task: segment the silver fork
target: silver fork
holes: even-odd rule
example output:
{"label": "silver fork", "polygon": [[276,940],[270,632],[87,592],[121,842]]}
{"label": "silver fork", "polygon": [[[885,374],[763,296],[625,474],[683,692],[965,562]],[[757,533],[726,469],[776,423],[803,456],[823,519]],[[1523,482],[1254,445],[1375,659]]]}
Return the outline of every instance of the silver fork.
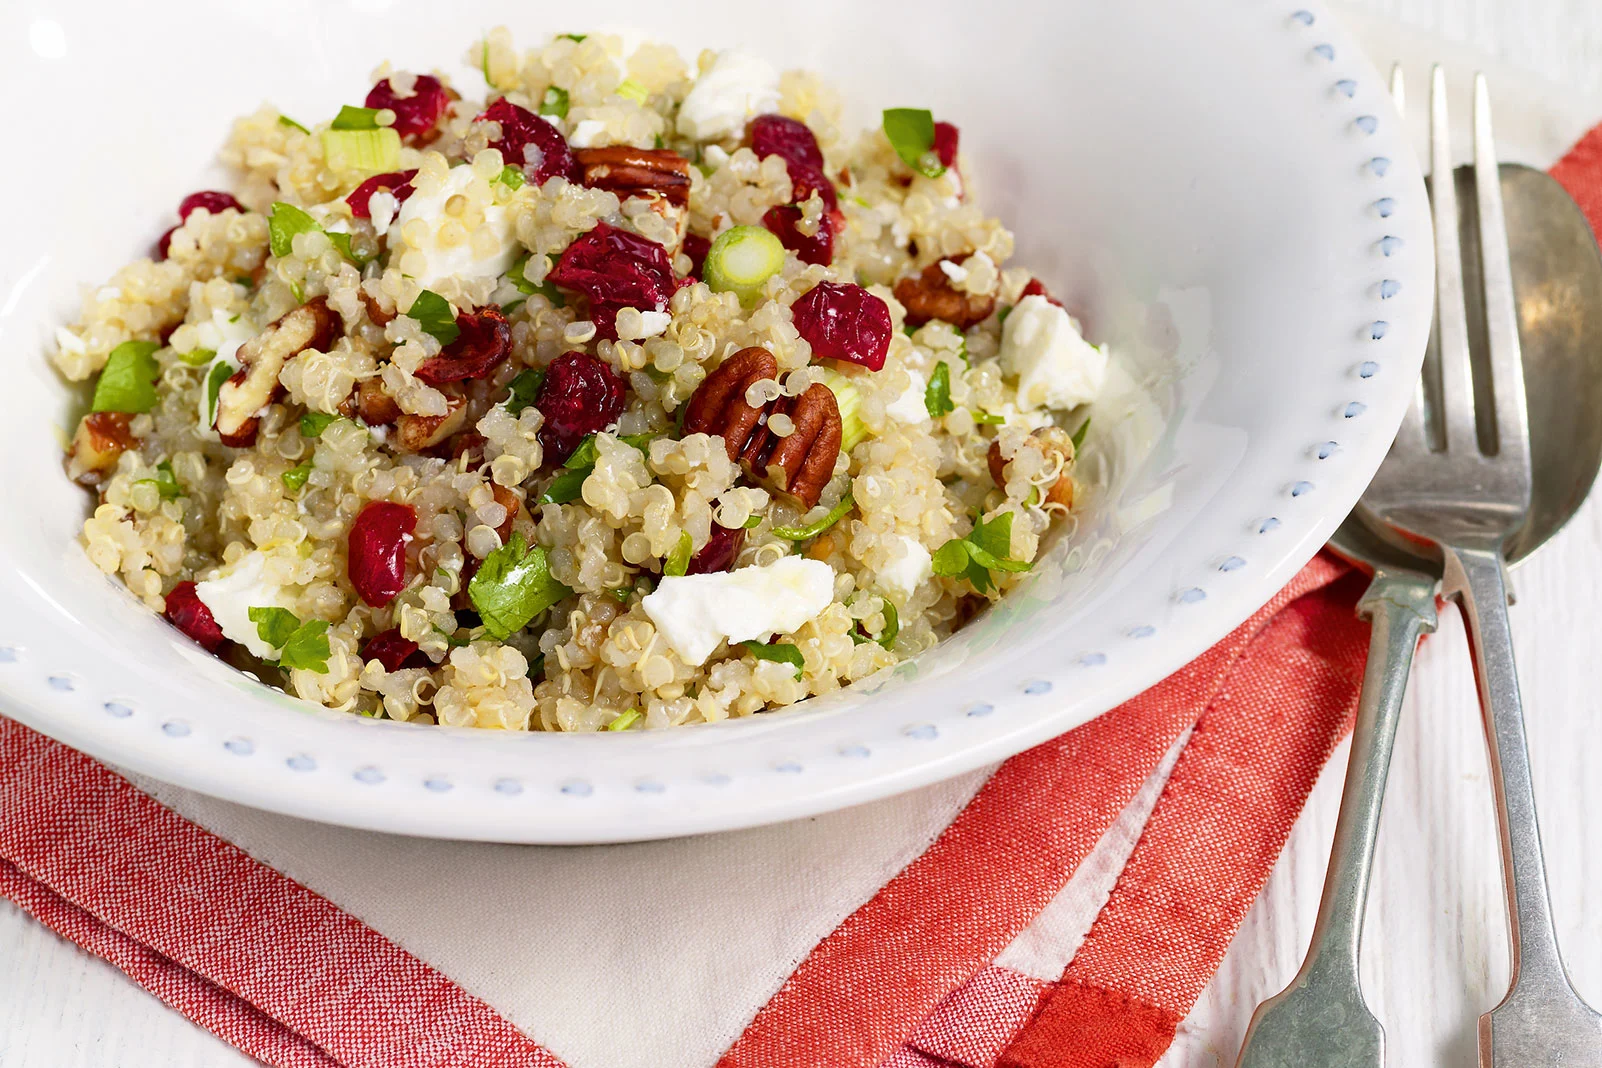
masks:
{"label": "silver fork", "polygon": [[[1485,1068],[1602,1065],[1602,1019],[1574,993],[1562,962],[1550,909],[1509,621],[1504,545],[1523,523],[1532,500],[1529,431],[1513,286],[1485,79],[1475,77],[1473,188],[1478,254],[1465,261],[1459,235],[1458,190],[1450,151],[1444,72],[1434,69],[1431,90],[1431,187],[1437,268],[1436,323],[1418,394],[1381,469],[1358,509],[1375,531],[1412,546],[1429,545],[1443,560],[1443,594],[1457,601],[1468,629],[1494,778],[1509,906],[1512,976],[1504,1001],[1479,1019],[1480,1061]],[[1476,276],[1485,334],[1478,364],[1471,354],[1464,265]]]}

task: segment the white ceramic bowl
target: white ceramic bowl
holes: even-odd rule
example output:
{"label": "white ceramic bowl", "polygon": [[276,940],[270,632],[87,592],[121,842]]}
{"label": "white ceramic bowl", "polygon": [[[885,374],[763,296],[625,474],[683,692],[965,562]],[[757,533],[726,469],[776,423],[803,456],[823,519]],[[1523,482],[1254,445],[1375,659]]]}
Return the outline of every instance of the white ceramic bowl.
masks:
{"label": "white ceramic bowl", "polygon": [[[833,0],[788,4],[613,2],[602,26],[550,25],[543,9],[507,3],[389,3],[224,5],[185,0],[158,17],[127,3],[0,10],[0,87],[32,106],[11,112],[7,236],[0,248],[1,451],[9,480],[0,524],[0,705],[6,713],[112,763],[243,803],[326,821],[414,834],[529,842],[594,842],[678,835],[786,819],[873,799],[998,760],[1089,720],[1161,679],[1236,627],[1314,554],[1361,492],[1398,426],[1430,324],[1432,266],[1422,177],[1375,72],[1325,11],[1298,2],[977,4],[872,5]],[[481,84],[457,60],[482,28],[507,22],[525,45],[539,32],[637,27],[684,50],[735,45],[827,74],[847,92],[864,126],[885,106],[927,106],[959,125],[984,203],[1018,234],[1017,262],[1032,266],[1120,356],[1145,389],[1099,405],[1090,454],[1106,485],[1078,526],[1013,597],[897,675],[788,711],[719,725],[613,736],[522,735],[408,726],[325,712],[250,682],[172,631],[87,563],[77,537],[87,498],[61,475],[60,440],[76,402],[44,358],[54,327],[76,315],[77,293],[151,245],[183,194],[218,183],[210,162],[231,118],[268,99],[296,116],[324,115],[365,94],[367,72],[385,57],[418,70],[442,65],[475,95]]]}

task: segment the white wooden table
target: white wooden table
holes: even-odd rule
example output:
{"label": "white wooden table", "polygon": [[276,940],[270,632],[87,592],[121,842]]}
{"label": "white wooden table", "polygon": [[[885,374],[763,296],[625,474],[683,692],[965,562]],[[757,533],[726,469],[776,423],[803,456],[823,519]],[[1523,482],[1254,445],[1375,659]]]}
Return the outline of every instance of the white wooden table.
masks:
{"label": "white wooden table", "polygon": [[[1452,612],[1419,656],[1397,748],[1379,844],[1363,972],[1369,999],[1388,1029],[1391,1065],[1475,1065],[1475,1018],[1499,999],[1509,976],[1503,901],[1487,769],[1473,684],[1460,625]],[[1514,621],[1554,903],[1571,973],[1582,996],[1602,1007],[1602,827],[1592,821],[1602,809],[1602,600],[1602,498],[1596,498],[1553,543],[1518,572]],[[1439,56],[1465,72],[1488,56],[1507,95],[1497,97],[1507,155],[1541,164],[1589,118],[1602,119],[1602,7],[1593,0],[1356,0],[1349,8],[1352,23],[1379,62]],[[0,1068],[231,1068],[255,1063],[163,1006],[110,966],[64,942],[5,902],[0,902]],[[1282,987],[1300,963],[1319,895],[1345,763],[1342,750],[1321,780],[1265,892],[1248,916],[1219,972],[1162,1063],[1169,1068],[1231,1066],[1253,1005]]]}

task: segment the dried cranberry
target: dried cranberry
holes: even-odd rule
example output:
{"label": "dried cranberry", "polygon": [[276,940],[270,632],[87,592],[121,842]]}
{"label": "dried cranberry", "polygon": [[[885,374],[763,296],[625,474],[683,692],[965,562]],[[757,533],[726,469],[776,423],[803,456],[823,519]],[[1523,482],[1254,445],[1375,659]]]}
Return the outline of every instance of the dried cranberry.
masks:
{"label": "dried cranberry", "polygon": [[691,268],[688,277],[698,280],[703,272],[705,259],[710,249],[710,240],[694,233],[685,235],[680,249],[691,259]]}
{"label": "dried cranberry", "polygon": [[165,231],[158,239],[156,244],[157,260],[164,260],[168,258],[172,237],[178,227],[172,227]]}
{"label": "dried cranberry", "polygon": [[396,115],[393,127],[403,140],[410,140],[432,131],[449,106],[451,97],[438,79],[430,75],[417,75],[414,82],[413,95],[404,98],[397,96],[388,79],[378,82],[367,95],[363,104],[370,109],[391,109]]}
{"label": "dried cranberry", "polygon": [[933,148],[942,166],[949,168],[955,165],[958,151],[959,132],[957,127],[947,122],[935,122],[934,127],[934,137]]}
{"label": "dried cranberry", "polygon": [[507,164],[522,166],[526,175],[537,184],[542,184],[552,176],[561,175],[574,182],[579,181],[580,173],[568,144],[554,125],[533,113],[503,98],[498,100],[473,121],[493,121],[499,124],[502,136],[489,144],[501,152]]}
{"label": "dried cranberry", "polygon": [[573,351],[561,355],[550,365],[534,404],[546,417],[538,435],[547,462],[561,463],[568,458],[584,436],[603,430],[617,421],[624,407],[625,383],[604,362],[583,352]]}
{"label": "dried cranberry", "polygon": [[426,667],[430,663],[425,655],[420,653],[417,643],[403,637],[398,629],[390,629],[372,637],[361,648],[360,655],[363,662],[376,660],[389,672],[397,671],[404,667]]}
{"label": "dried cranberry", "polygon": [[358,515],[349,533],[347,570],[352,584],[365,603],[374,607],[386,606],[405,586],[406,547],[416,526],[416,512],[411,506],[385,501],[374,501],[365,506]]}
{"label": "dried cranberry", "polygon": [[883,300],[857,285],[821,282],[794,303],[792,313],[797,331],[811,345],[814,356],[837,359],[858,364],[876,372],[883,367],[893,330],[889,309]]}
{"label": "dried cranberry", "polygon": [[1064,307],[1061,301],[1052,296],[1041,281],[1036,278],[1031,278],[1030,282],[1024,287],[1020,294],[1020,300],[1029,296],[1042,296],[1050,303],[1060,307]]}
{"label": "dried cranberry", "polygon": [[792,202],[801,203],[809,199],[815,193],[821,197],[826,211],[833,212],[838,211],[838,196],[835,188],[821,170],[803,168],[792,165],[790,169],[790,175],[792,183]]}
{"label": "dried cranberry", "polygon": [[769,209],[762,218],[763,226],[776,235],[785,248],[795,252],[804,263],[828,266],[832,262],[835,227],[835,214],[825,214],[820,220],[816,233],[810,236],[802,233],[796,225],[802,217],[801,208],[791,205],[780,205]]}
{"label": "dried cranberry", "polygon": [[615,321],[617,311],[625,307],[664,312],[678,285],[667,251],[659,244],[633,233],[600,223],[569,245],[547,277],[552,283],[584,293],[590,300],[590,318],[596,325],[599,338],[616,339]]}
{"label": "dried cranberry", "polygon": [[777,154],[792,166],[798,164],[820,172],[824,166],[823,156],[814,134],[806,124],[794,119],[775,114],[764,114],[752,119],[748,127],[748,134],[752,150],[759,158]]}
{"label": "dried cranberry", "polygon": [[741,528],[728,528],[713,523],[709,542],[691,559],[686,574],[703,574],[726,571],[730,569],[741,549],[745,538],[745,530]]}
{"label": "dried cranberry", "polygon": [[475,311],[460,313],[457,318],[458,336],[437,355],[426,360],[415,369],[415,377],[430,385],[437,386],[445,383],[485,377],[511,353],[511,331],[508,321],[498,308],[484,307]]}
{"label": "dried cranberry", "polygon": [[370,198],[380,191],[388,191],[399,204],[404,202],[415,190],[410,183],[417,173],[414,169],[401,172],[391,172],[372,176],[361,183],[345,198],[353,216],[359,218],[370,218]]}
{"label": "dried cranberry", "polygon": [[224,634],[207,605],[198,598],[195,581],[187,581],[179,584],[166,596],[164,615],[167,620],[188,637],[209,651],[215,651],[224,639]]}
{"label": "dried cranberry", "polygon": [[219,214],[227,208],[242,212],[246,209],[230,193],[219,191],[200,191],[189,195],[181,201],[178,211],[181,220],[186,222],[190,214],[196,210],[203,208],[213,215]]}

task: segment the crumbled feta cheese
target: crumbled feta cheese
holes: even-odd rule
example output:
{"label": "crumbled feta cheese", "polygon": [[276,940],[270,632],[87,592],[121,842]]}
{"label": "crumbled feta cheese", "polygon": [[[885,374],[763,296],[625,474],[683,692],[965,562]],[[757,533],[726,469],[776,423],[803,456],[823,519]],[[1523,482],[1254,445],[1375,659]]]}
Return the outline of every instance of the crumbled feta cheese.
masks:
{"label": "crumbled feta cheese", "polygon": [[707,145],[702,154],[702,162],[713,169],[717,169],[728,163],[731,157],[727,151],[717,144]]}
{"label": "crumbled feta cheese", "polygon": [[376,232],[385,233],[393,222],[400,205],[398,199],[388,191],[381,190],[371,195],[368,204],[370,220]]}
{"label": "crumbled feta cheese", "polygon": [[607,130],[607,125],[604,121],[592,119],[585,119],[578,122],[567,139],[570,146],[574,148],[584,148],[595,147],[597,142]]}
{"label": "crumbled feta cheese", "polygon": [[84,355],[87,351],[87,346],[80,336],[65,327],[56,327],[55,337],[58,348],[61,352],[76,355]]}
{"label": "crumbled feta cheese", "polygon": [[218,440],[214,428],[216,396],[206,386],[215,367],[219,364],[228,365],[231,374],[239,369],[237,354],[239,348],[258,333],[256,325],[247,317],[242,314],[230,316],[222,310],[214,310],[211,320],[196,324],[196,335],[199,348],[212,350],[215,355],[203,372],[201,378],[202,388],[198,391],[197,402],[199,435],[208,440]]}
{"label": "crumbled feta cheese", "polygon": [[226,637],[245,646],[251,653],[264,659],[274,659],[279,651],[261,639],[256,624],[249,619],[249,608],[272,607],[290,608],[293,604],[289,590],[265,580],[266,555],[257,550],[248,553],[234,565],[210,579],[196,583],[195,591],[198,598],[208,609]]}
{"label": "crumbled feta cheese", "polygon": [[891,417],[904,423],[917,424],[928,422],[929,418],[926,400],[927,382],[923,375],[911,368],[906,368],[910,381],[908,388],[894,400],[887,405],[885,411]]}
{"label": "crumbled feta cheese", "polygon": [[1025,411],[1044,406],[1059,409],[1069,408],[1094,400],[1106,379],[1107,357],[1105,350],[1086,343],[1066,311],[1038,294],[1021,299],[1005,319],[999,357],[1003,372],[1018,378],[1018,406]]}
{"label": "crumbled feta cheese", "polygon": [[948,259],[944,259],[939,262],[939,267],[953,285],[959,285],[968,278],[968,269],[964,266]]}
{"label": "crumbled feta cheese", "polygon": [[695,140],[717,140],[741,131],[749,119],[758,114],[777,111],[780,99],[778,71],[765,60],[733,50],[725,50],[718,54],[711,68],[697,79],[681,105],[677,120],[679,132]]}
{"label": "crumbled feta cheese", "polygon": [[827,563],[790,555],[765,566],[749,566],[729,572],[663,577],[654,592],[643,598],[640,604],[662,637],[687,664],[700,666],[725,642],[766,641],[776,633],[791,633],[821,613],[833,601],[834,571]]}
{"label": "crumbled feta cheese", "polygon": [[932,554],[916,539],[904,535],[896,537],[904,546],[903,554],[880,569],[879,582],[889,593],[898,595],[903,602],[911,596],[924,581],[932,577]]}
{"label": "crumbled feta cheese", "polygon": [[637,339],[644,339],[658,336],[664,333],[671,322],[672,317],[669,312],[649,311],[641,311],[641,317],[642,325]]}
{"label": "crumbled feta cheese", "polygon": [[[451,168],[441,188],[431,194],[416,191],[402,205],[387,234],[393,259],[409,250],[421,251],[428,265],[416,281],[425,288],[431,288],[444,279],[458,277],[463,279],[496,278],[505,273],[515,262],[521,248],[515,234],[514,221],[506,206],[489,204],[483,208],[484,224],[495,237],[494,250],[484,257],[476,256],[473,249],[475,234],[469,234],[467,240],[447,248],[438,245],[439,231],[446,221],[445,205],[453,195],[464,194],[476,177],[472,166]],[[410,245],[405,236],[408,224],[420,219],[428,233],[421,245]]]}

